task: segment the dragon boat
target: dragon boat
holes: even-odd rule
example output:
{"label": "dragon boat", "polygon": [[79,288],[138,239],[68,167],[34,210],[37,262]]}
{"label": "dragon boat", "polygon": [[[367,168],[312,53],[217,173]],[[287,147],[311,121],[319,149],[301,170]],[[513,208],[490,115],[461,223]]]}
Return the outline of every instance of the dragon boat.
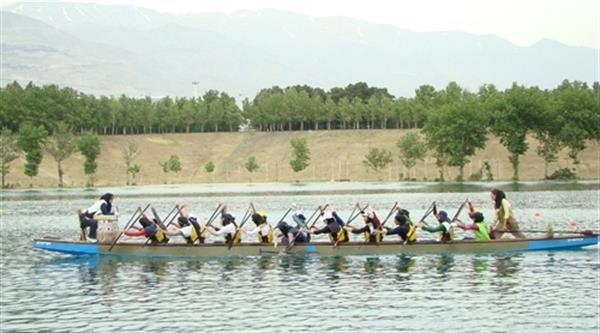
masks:
{"label": "dragon boat", "polygon": [[191,245],[180,243],[153,245],[136,242],[118,242],[114,244],[89,243],[84,241],[76,241],[50,237],[46,237],[33,240],[33,248],[76,255],[99,255],[153,257],[173,257],[190,258],[211,257],[276,255],[282,253],[331,256],[358,255],[372,256],[383,255],[396,255],[405,254],[409,255],[430,254],[465,254],[498,253],[531,251],[575,249],[598,244],[598,233],[586,234],[578,234],[549,237],[517,239],[503,239],[487,241],[457,240],[447,242],[427,241],[422,241],[412,244],[405,244],[395,241],[384,241],[378,244],[369,244],[362,242],[353,242],[341,243],[335,246],[328,242],[317,242],[302,244],[297,244],[290,248],[281,245],[276,246],[254,243],[242,243],[230,246],[222,242],[206,243]]}

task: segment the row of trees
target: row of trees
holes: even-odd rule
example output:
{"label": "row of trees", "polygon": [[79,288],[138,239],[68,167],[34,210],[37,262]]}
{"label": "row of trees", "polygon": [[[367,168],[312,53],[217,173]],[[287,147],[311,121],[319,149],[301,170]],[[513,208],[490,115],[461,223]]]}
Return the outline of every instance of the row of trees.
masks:
{"label": "row of trees", "polygon": [[50,133],[57,127],[58,123],[63,122],[74,131],[81,133],[89,131],[99,134],[136,134],[219,131],[237,131],[244,122],[241,110],[237,105],[235,99],[226,93],[213,90],[208,91],[200,98],[176,98],[166,97],[154,100],[149,97],[135,98],[126,96],[112,97],[88,95],[69,88],[60,88],[56,85],[36,86],[31,83],[22,88],[18,83],[14,82],[0,89],[0,124],[16,133],[25,124],[43,128]]}
{"label": "row of trees", "polygon": [[[498,137],[509,153],[509,160],[513,168],[513,180],[519,180],[520,157],[529,150],[528,135],[532,134],[539,142],[536,152],[545,162],[545,178],[548,178],[548,164],[557,160],[560,151],[566,149],[575,166],[580,163],[578,155],[586,146],[587,140],[600,140],[600,91],[597,82],[591,90],[585,83],[565,81],[552,91],[542,90],[536,87],[524,87],[516,84],[502,92],[497,91],[495,87],[490,85],[481,87],[480,91],[476,94],[463,89],[455,83],[451,83],[444,89],[432,95],[429,101],[430,108],[421,131],[423,138],[415,134],[406,135],[397,144],[401,151],[401,161],[409,169],[419,160],[423,159],[427,150],[431,150],[440,171],[439,179],[443,180],[443,169],[446,166],[459,168],[458,180],[464,180],[464,167],[477,150],[485,148],[488,132]],[[391,153],[384,150],[373,149],[365,162],[376,170],[381,168],[391,161]]]}

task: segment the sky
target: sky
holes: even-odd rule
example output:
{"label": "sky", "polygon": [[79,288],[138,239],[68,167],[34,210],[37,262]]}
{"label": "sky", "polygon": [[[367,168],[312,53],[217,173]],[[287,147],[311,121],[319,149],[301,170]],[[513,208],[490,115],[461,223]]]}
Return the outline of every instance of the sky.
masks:
{"label": "sky", "polygon": [[80,2],[92,2],[108,4],[130,4],[176,14],[192,12],[224,12],[229,13],[239,10],[252,10],[271,8],[298,12],[316,16],[347,16],[375,23],[391,24],[401,28],[417,31],[452,31],[457,30],[479,34],[495,34],[521,46],[527,46],[543,39],[552,39],[572,46],[584,46],[600,49],[600,0],[445,0],[272,0],[90,0],[80,0]]}

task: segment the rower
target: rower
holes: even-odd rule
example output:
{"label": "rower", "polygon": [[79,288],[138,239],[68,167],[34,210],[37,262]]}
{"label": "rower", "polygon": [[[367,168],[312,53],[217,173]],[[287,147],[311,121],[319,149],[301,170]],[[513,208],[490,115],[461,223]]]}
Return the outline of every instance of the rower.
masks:
{"label": "rower", "polygon": [[224,241],[230,246],[234,245],[239,243],[241,239],[241,235],[235,222],[235,218],[232,214],[227,213],[226,206],[223,206],[221,213],[221,221],[222,227],[220,228],[211,226],[207,226],[206,229],[211,235],[216,236],[224,236]]}
{"label": "rower", "polygon": [[[151,245],[164,244],[168,242],[169,240],[167,233],[161,221],[157,218],[155,210],[154,212],[155,216],[153,219],[148,213],[143,213],[138,221],[142,226],[142,228],[132,226],[128,229],[124,231],[124,235],[132,237],[139,236],[144,236],[151,241]],[[136,231],[130,230],[132,229]]]}
{"label": "rower", "polygon": [[392,228],[383,227],[383,234],[388,235],[392,235],[396,234],[401,238],[404,244],[412,244],[416,242],[416,228],[409,216],[409,212],[404,209],[399,209],[398,213],[395,215],[394,220],[396,227],[392,229]]}
{"label": "rower", "polygon": [[252,217],[251,215],[252,220],[255,225],[254,229],[250,231],[245,231],[243,232],[251,236],[257,235],[259,243],[264,244],[268,244],[272,243],[273,239],[273,231],[272,227],[268,224],[267,219],[267,215],[265,211],[256,212],[253,205],[251,205],[253,212]]}
{"label": "rower", "polygon": [[96,242],[96,234],[98,226],[98,221],[93,217],[97,214],[106,215],[118,215],[115,210],[112,204],[114,197],[112,193],[106,193],[101,196],[99,200],[95,202],[92,206],[87,209],[79,214],[80,227],[84,233],[82,234],[85,235],[85,229],[89,228],[88,236],[87,239],[92,242]]}
{"label": "rower", "polygon": [[485,222],[483,213],[476,211],[472,211],[474,212],[469,212],[469,217],[473,220],[473,224],[465,224],[458,220],[457,226],[464,230],[474,230],[475,240],[479,241],[490,240],[488,224]]}
{"label": "rower", "polygon": [[275,228],[274,234],[275,246],[280,243],[289,247],[290,248],[296,243],[309,243],[310,239],[309,235],[306,234],[300,231],[299,228],[291,226],[283,220]]}
{"label": "rower", "polygon": [[382,233],[376,231],[380,228],[381,222],[374,209],[370,206],[368,207],[369,211],[367,212],[361,209],[360,213],[362,216],[365,224],[362,228],[358,228],[353,226],[348,225],[344,226],[344,229],[353,233],[354,234],[364,233],[365,243],[373,243],[377,244],[381,242],[383,237]]}
{"label": "rower", "polygon": [[449,218],[446,211],[440,210],[435,216],[439,223],[438,227],[422,226],[421,229],[427,231],[431,233],[439,232],[440,234],[439,241],[443,242],[452,241],[454,238],[454,227],[455,223],[452,222]]}
{"label": "rower", "polygon": [[182,236],[186,240],[187,244],[193,245],[197,239],[199,243],[204,243],[205,239],[205,234],[206,230],[197,220],[197,218],[189,213],[185,206],[178,207],[180,215],[177,219],[177,223],[172,226],[167,232],[168,236]]}
{"label": "rower", "polygon": [[322,219],[325,224],[323,228],[319,229],[314,226],[309,230],[309,233],[314,234],[320,234],[327,233],[331,242],[335,245],[339,243],[346,242],[349,240],[347,232],[343,227],[344,223],[339,216],[339,215],[334,212],[328,212],[323,215]]}

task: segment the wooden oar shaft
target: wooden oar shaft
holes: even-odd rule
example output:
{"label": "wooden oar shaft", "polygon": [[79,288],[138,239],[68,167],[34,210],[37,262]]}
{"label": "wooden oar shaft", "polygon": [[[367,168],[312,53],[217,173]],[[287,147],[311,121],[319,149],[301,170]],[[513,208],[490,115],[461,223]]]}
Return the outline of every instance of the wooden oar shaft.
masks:
{"label": "wooden oar shaft", "polygon": [[123,234],[125,230],[126,230],[130,227],[130,223],[131,225],[135,224],[135,221],[137,221],[137,216],[139,212],[140,216],[142,214],[150,207],[150,204],[146,204],[148,205],[142,210],[138,207],[138,208],[134,213],[123,229],[115,239],[108,250],[109,253]]}
{"label": "wooden oar shaft", "polygon": [[309,229],[313,227],[318,220],[319,217],[324,215],[324,210],[330,205],[328,204],[327,204],[322,207],[320,206],[316,209],[320,211],[320,212],[315,218],[315,220],[314,220],[309,228]]}
{"label": "wooden oar shaft", "polygon": [[395,202],[391,209],[390,210],[388,214],[384,220],[379,227],[380,230],[385,224],[391,216],[396,208],[398,207],[398,202]]}
{"label": "wooden oar shaft", "polygon": [[465,200],[461,205],[455,214],[451,221],[454,222],[458,217],[462,210],[465,206],[467,202],[467,200]]}
{"label": "wooden oar shaft", "polygon": [[217,208],[215,210],[209,218],[208,223],[207,221],[206,227],[210,226],[216,217],[219,210],[223,205],[222,204],[218,204]]}

